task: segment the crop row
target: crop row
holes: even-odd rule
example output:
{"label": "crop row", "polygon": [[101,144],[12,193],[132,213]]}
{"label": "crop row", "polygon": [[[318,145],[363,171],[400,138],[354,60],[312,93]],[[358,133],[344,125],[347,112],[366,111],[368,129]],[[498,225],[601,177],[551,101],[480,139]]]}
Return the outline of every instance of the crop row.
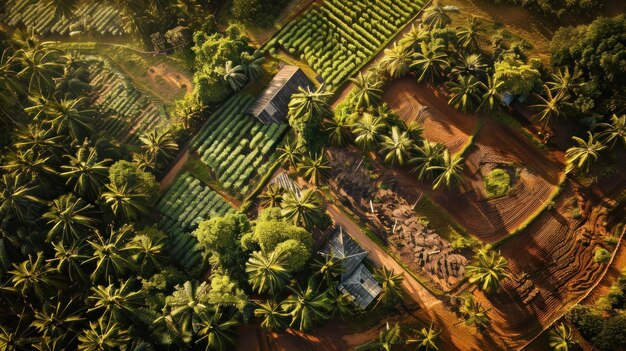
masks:
{"label": "crop row", "polygon": [[203,257],[200,245],[195,237],[190,234],[197,226],[200,221],[216,216],[222,215],[231,210],[231,206],[218,194],[210,189],[189,173],[183,173],[176,181],[157,204],[157,208],[163,217],[159,223],[159,228],[168,234],[169,242],[169,251],[172,258],[187,270],[192,270],[199,265]]}
{"label": "crop row", "polygon": [[245,194],[250,188],[250,182],[256,177],[265,173],[270,165],[270,159],[278,144],[282,139],[288,127],[287,124],[269,124],[265,125],[244,112],[254,99],[248,96],[237,95],[224,104],[222,108],[216,112],[211,121],[201,130],[192,143],[192,147],[200,156],[202,162],[209,166],[218,176],[220,182],[225,189],[234,194]]}
{"label": "crop row", "polygon": [[56,17],[53,5],[53,1],[44,2],[36,0],[7,0],[5,4],[5,13],[0,15],[0,21],[14,27],[23,25],[29,28],[33,28],[38,33],[42,35],[56,34],[59,35],[76,35],[84,32],[95,33],[102,35],[119,35],[123,34],[123,25],[118,11],[113,7],[100,1],[80,1],[73,18]]}
{"label": "crop row", "polygon": [[297,55],[308,63],[324,80],[328,85],[335,86],[341,83],[351,75],[355,70],[371,58],[393,35],[400,28],[419,11],[423,5],[422,1],[406,0],[355,0],[351,1],[329,0],[313,7],[300,17],[292,22],[265,46],[268,48],[282,46],[292,54]]}

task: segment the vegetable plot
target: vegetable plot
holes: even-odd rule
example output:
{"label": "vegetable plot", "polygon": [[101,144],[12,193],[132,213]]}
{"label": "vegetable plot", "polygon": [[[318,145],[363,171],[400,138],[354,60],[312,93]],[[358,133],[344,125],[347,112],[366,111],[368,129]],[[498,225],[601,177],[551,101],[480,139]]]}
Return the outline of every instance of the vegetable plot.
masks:
{"label": "vegetable plot", "polygon": [[423,7],[423,1],[405,0],[328,0],[317,6],[312,7],[298,19],[292,21],[267,44],[268,49],[281,45],[292,54],[304,59],[329,85],[334,86],[340,84],[378,52],[394,35],[408,21]]}
{"label": "vegetable plot", "polygon": [[195,237],[190,234],[197,226],[200,221],[216,216],[225,215],[232,207],[218,194],[210,189],[189,173],[183,173],[175,182],[157,204],[157,208],[162,215],[159,225],[160,229],[168,233],[171,257],[179,262],[181,266],[190,271],[201,265],[202,253],[200,245]]}
{"label": "vegetable plot", "polygon": [[213,116],[211,122],[204,126],[190,145],[198,154],[203,162],[214,171],[223,187],[231,193],[243,195],[249,190],[253,179],[266,173],[271,165],[272,155],[288,128],[288,124],[269,124],[265,125],[244,112],[254,99],[250,96],[238,95],[229,100]]}

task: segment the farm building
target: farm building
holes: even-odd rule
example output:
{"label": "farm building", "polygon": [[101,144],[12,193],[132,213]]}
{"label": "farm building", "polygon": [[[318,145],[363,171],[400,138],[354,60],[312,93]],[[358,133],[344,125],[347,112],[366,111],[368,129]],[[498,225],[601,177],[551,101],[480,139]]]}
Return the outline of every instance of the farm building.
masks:
{"label": "farm building", "polygon": [[364,266],[363,261],[367,256],[367,254],[342,227],[339,227],[339,231],[333,234],[324,247],[322,251],[322,255],[331,255],[342,260],[343,269],[340,280],[339,290],[352,296],[355,304],[364,309],[377,297],[381,290],[381,288],[367,267]]}
{"label": "farm building", "polygon": [[247,113],[255,117],[265,124],[272,123],[284,123],[287,119],[288,107],[292,94],[297,93],[299,87],[306,88],[314,88],[314,86],[301,69],[295,66],[286,65],[280,70],[272,80],[266,89],[252,105],[248,108]]}

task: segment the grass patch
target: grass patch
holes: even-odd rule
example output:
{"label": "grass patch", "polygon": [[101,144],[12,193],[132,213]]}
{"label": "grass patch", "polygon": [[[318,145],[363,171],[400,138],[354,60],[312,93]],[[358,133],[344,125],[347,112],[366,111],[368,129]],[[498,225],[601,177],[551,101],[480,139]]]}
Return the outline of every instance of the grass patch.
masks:
{"label": "grass patch", "polygon": [[506,125],[519,132],[526,137],[537,150],[545,152],[548,150],[547,146],[539,140],[518,121],[514,117],[507,113],[503,111],[495,111],[488,116]]}
{"label": "grass patch", "polygon": [[305,74],[310,81],[316,86],[321,86],[317,79],[317,73],[310,67],[304,62],[300,61],[288,54],[281,50],[278,50],[273,56],[280,61],[283,61],[289,65],[296,66],[302,69]]}
{"label": "grass patch", "polygon": [[423,196],[415,207],[414,209],[420,218],[420,221],[433,229],[436,233],[450,242],[453,248],[460,249],[472,248],[477,246],[481,243],[472,236],[468,234],[466,230],[461,226],[438,206],[427,197]]}
{"label": "grass patch", "polygon": [[510,188],[511,181],[509,173],[505,170],[500,168],[494,168],[484,179],[485,189],[489,197],[499,197],[507,194]]}

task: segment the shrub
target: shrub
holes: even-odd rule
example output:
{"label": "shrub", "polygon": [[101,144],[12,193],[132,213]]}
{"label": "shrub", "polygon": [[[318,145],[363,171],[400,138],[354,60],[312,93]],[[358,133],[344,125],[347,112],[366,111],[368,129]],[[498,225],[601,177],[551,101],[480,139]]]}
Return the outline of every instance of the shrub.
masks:
{"label": "shrub", "polygon": [[511,179],[509,173],[503,169],[497,168],[493,170],[485,177],[484,182],[487,193],[490,197],[497,197],[505,195],[509,191]]}
{"label": "shrub", "polygon": [[610,261],[611,255],[606,249],[602,248],[598,248],[595,250],[594,257],[594,262],[601,264],[606,264]]}

